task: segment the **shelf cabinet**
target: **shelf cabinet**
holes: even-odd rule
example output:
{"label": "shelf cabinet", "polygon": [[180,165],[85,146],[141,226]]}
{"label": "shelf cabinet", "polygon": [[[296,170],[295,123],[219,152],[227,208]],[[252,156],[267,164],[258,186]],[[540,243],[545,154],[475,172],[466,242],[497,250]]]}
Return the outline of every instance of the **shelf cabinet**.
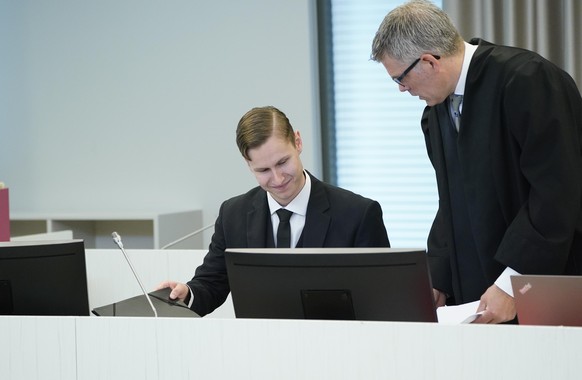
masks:
{"label": "shelf cabinet", "polygon": [[[112,231],[118,232],[126,249],[158,249],[202,227],[202,210],[190,210],[177,212],[153,213],[100,213],[56,214],[11,213],[10,222],[11,237],[71,230],[75,239],[84,239],[86,248],[116,248],[111,236]],[[175,249],[198,249],[203,248],[203,239],[201,233],[171,247]]]}

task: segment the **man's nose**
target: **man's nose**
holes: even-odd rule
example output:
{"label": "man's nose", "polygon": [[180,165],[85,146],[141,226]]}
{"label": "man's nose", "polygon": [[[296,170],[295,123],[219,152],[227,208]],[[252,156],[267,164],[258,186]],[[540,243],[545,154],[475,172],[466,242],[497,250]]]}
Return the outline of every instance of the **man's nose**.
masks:
{"label": "man's nose", "polygon": [[282,171],[278,169],[274,169],[276,170],[273,170],[273,176],[276,184],[278,185],[284,182],[284,175]]}

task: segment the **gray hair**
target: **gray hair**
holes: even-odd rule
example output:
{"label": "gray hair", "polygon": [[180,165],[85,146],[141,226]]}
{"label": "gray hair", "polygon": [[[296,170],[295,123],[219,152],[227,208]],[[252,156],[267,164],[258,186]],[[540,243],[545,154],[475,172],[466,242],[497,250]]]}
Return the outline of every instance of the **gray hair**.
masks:
{"label": "gray hair", "polygon": [[401,62],[412,61],[425,53],[443,56],[450,56],[458,52],[463,40],[460,34],[447,14],[441,9],[429,1],[425,0],[413,0],[394,9],[386,15],[375,35],[372,45],[371,59],[380,62],[386,55]]}

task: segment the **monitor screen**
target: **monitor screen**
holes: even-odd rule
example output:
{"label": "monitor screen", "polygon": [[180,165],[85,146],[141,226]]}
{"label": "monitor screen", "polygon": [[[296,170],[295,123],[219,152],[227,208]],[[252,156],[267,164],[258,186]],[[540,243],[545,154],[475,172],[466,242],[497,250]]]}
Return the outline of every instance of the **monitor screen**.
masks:
{"label": "monitor screen", "polygon": [[80,240],[69,240],[65,241],[48,241],[8,242],[0,243],[0,315],[65,315],[74,316],[89,315],[89,308],[84,243]]}
{"label": "monitor screen", "polygon": [[225,256],[236,318],[330,319],[355,320],[437,322],[437,320],[425,249],[363,248],[319,248],[263,249],[226,249]]}

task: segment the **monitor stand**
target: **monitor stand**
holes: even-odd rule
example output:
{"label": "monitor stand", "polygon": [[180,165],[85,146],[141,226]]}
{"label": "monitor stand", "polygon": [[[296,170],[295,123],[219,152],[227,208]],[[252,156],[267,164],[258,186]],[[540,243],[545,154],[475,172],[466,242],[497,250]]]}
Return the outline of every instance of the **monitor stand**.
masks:
{"label": "monitor stand", "polygon": [[302,290],[301,295],[305,319],[347,320],[355,320],[355,315],[350,290]]}

